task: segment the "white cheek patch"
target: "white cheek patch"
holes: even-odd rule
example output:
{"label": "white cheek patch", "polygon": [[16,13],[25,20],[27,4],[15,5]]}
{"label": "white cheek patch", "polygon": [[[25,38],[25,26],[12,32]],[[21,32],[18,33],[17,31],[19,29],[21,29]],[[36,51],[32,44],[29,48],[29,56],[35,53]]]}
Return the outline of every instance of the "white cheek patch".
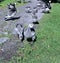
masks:
{"label": "white cheek patch", "polygon": [[49,11],[49,8],[46,8],[46,11]]}
{"label": "white cheek patch", "polygon": [[11,9],[14,8],[11,4],[10,7]]}
{"label": "white cheek patch", "polygon": [[21,33],[19,31],[16,27],[15,29],[16,33],[19,34]]}

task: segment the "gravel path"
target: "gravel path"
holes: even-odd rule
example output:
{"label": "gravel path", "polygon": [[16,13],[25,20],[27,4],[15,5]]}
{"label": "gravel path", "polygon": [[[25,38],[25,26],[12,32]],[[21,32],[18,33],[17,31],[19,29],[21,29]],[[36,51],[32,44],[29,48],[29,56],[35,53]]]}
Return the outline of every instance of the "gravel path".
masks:
{"label": "gravel path", "polygon": [[[33,10],[33,7],[36,7],[37,3],[39,2],[37,0],[32,0],[32,3],[28,3],[22,6],[17,6],[17,10],[18,12],[17,12],[17,16],[21,16],[21,18],[17,20],[12,21],[11,19],[10,21],[4,21],[4,18],[7,13],[7,9],[5,8],[5,9],[0,9],[0,31],[4,30],[3,31],[8,31],[11,32],[14,28],[17,23],[28,24],[32,22],[32,13],[27,13],[25,12],[26,9],[25,9],[26,6],[30,6],[32,9]],[[18,39],[15,41],[15,39],[12,40],[10,40],[2,44],[2,46],[0,48],[1,51],[0,51],[0,58],[4,59],[9,60],[12,56],[16,54],[16,51],[18,47],[17,45],[19,44],[19,41],[17,41]],[[36,14],[38,18],[39,21],[42,18],[43,15],[43,13],[41,13],[42,9],[40,8],[37,14]],[[19,45],[20,48],[20,45]],[[1,29],[3,29],[1,30]],[[21,43],[20,44],[21,44]],[[2,52],[1,52],[2,51]]]}

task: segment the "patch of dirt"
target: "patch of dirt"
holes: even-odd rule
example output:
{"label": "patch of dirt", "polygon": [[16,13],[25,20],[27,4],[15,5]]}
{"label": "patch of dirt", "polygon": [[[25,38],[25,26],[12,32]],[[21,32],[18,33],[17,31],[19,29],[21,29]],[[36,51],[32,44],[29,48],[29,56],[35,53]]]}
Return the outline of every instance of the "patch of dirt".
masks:
{"label": "patch of dirt", "polygon": [[[21,18],[17,20],[11,21],[13,20],[7,21],[5,21],[4,18],[7,13],[7,9],[2,10],[1,8],[0,11],[0,31],[4,30],[2,31],[6,32],[4,31],[11,33],[16,25],[17,23],[28,24],[32,22],[32,17],[31,16],[33,15],[25,12],[25,7],[27,6],[31,6],[32,8],[36,6],[37,2],[36,4],[37,0],[32,0],[32,3],[29,3],[25,5],[20,7],[21,6],[17,7],[18,13],[17,11],[17,16],[21,16]],[[10,38],[12,39],[4,43],[0,46],[0,58],[3,60],[10,60],[11,57],[17,55],[17,51],[19,47],[24,47],[24,45],[21,41],[20,43],[20,39],[19,41],[18,38],[14,36],[13,36]],[[41,19],[43,14],[40,12],[40,10],[42,10],[41,8],[39,11],[39,13],[37,13],[38,20],[40,20]],[[27,17],[26,18],[26,16],[27,16]]]}

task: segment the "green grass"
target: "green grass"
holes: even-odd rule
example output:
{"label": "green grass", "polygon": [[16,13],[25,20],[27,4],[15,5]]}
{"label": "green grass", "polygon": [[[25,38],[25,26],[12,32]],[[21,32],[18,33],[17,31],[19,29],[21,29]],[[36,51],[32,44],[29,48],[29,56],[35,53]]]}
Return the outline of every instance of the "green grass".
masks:
{"label": "green grass", "polygon": [[23,5],[25,3],[19,3],[15,0],[5,0],[0,3],[0,8],[8,6],[7,5],[7,4],[12,3],[17,3],[17,5]]}
{"label": "green grass", "polygon": [[28,42],[23,43],[25,44],[25,45],[24,49],[19,48],[18,52],[17,50],[18,56],[12,58],[10,62],[7,63],[60,63],[60,28],[59,30],[60,26],[60,4],[56,3],[57,4],[52,4],[52,6],[53,6],[50,14],[45,14],[42,19],[41,19],[37,29],[36,28],[37,40],[34,45],[34,46],[31,47],[28,43]]}

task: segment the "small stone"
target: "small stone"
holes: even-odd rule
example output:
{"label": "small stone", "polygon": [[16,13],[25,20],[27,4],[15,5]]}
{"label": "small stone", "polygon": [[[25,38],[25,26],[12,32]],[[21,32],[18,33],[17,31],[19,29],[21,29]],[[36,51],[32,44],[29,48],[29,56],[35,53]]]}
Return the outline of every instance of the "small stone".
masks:
{"label": "small stone", "polygon": [[0,39],[0,43],[3,43],[8,41],[10,39],[7,37],[3,37],[1,38]]}
{"label": "small stone", "polygon": [[7,33],[9,32],[4,32],[5,35],[9,34]]}
{"label": "small stone", "polygon": [[4,52],[4,49],[1,49],[1,52]]}

